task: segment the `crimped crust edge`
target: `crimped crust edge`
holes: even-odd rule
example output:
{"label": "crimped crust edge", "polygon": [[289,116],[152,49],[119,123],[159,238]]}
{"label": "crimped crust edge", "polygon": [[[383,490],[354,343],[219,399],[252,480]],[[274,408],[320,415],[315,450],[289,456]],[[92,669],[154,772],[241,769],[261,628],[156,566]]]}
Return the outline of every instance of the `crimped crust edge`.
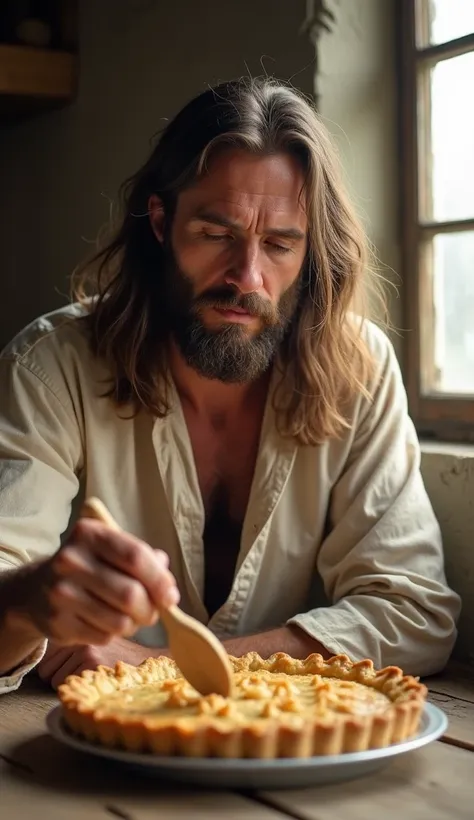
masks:
{"label": "crimped crust edge", "polygon": [[165,657],[149,658],[137,667],[119,661],[113,669],[105,666],[68,677],[58,690],[66,723],[73,732],[103,746],[159,755],[271,759],[281,757],[305,758],[317,755],[332,755],[385,747],[408,738],[416,733],[427,696],[427,689],[417,678],[404,674],[398,666],[390,666],[376,671],[371,660],[353,662],[345,655],[337,655],[325,660],[320,654],[313,654],[302,660],[293,659],[285,653],[277,653],[264,660],[254,651],[240,658],[229,657],[235,672],[248,672],[264,670],[289,674],[315,674],[356,682],[372,687],[385,694],[392,702],[385,712],[372,715],[352,716],[334,721],[317,717],[305,721],[302,727],[290,727],[269,719],[263,725],[252,721],[234,726],[224,725],[219,719],[209,716],[204,725],[193,727],[193,720],[171,718],[168,722],[151,718],[134,719],[125,715],[105,715],[94,706],[98,698],[109,693],[146,683],[181,677],[175,662]]}

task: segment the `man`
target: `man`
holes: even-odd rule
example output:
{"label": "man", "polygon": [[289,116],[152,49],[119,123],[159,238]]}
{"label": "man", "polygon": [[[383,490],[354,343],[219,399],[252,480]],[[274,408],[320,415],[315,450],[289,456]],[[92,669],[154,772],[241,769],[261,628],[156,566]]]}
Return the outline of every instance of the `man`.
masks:
{"label": "man", "polygon": [[[385,335],[363,317],[361,301],[367,278],[365,239],[343,190],[328,136],[310,105],[294,91],[271,80],[228,82],[195,98],[170,122],[147,162],[125,186],[123,219],[108,242],[78,275],[75,305],[38,320],[11,343],[1,358],[0,495],[0,672],[3,691],[15,688],[33,666],[56,687],[69,674],[121,659],[134,664],[166,650],[156,611],[181,597],[183,608],[210,626],[233,655],[255,650],[265,656],[280,650],[300,658],[314,652],[372,658],[376,665],[399,664],[411,673],[430,674],[444,665],[454,644],[460,600],[446,585],[439,529],[420,477],[418,442],[407,412],[405,392],[393,350]],[[126,532],[118,535],[97,522],[80,519],[67,535],[72,503],[82,494],[99,496]]]}

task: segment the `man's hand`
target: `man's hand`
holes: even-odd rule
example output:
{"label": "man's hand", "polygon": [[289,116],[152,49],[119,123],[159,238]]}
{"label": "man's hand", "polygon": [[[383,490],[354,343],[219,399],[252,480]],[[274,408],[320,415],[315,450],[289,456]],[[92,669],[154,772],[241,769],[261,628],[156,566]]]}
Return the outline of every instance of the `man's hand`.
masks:
{"label": "man's hand", "polygon": [[[78,674],[87,669],[95,670],[99,664],[112,667],[120,660],[137,666],[148,657],[171,656],[168,649],[146,647],[123,638],[114,638],[105,646],[60,646],[51,642],[43,659],[38,666],[38,672],[41,679],[56,688],[63,683],[68,675]],[[295,625],[253,635],[223,641],[225,648],[230,655],[240,656],[251,651],[257,651],[262,657],[267,658],[275,652],[283,651],[295,657],[304,658],[315,651],[327,659],[331,653],[321,644]]]}
{"label": "man's hand", "polygon": [[44,657],[38,666],[38,674],[43,681],[50,683],[56,689],[63,683],[68,675],[78,674],[87,669],[94,670],[100,665],[114,667],[118,660],[134,665],[138,665],[148,657],[169,654],[166,649],[159,650],[144,646],[122,638],[114,638],[105,646],[96,646],[90,645],[65,647],[50,643]]}
{"label": "man's hand", "polygon": [[175,581],[168,569],[168,558],[164,552],[154,550],[147,544],[124,532],[115,532],[96,520],[82,519],[77,524],[68,542],[50,559],[32,567],[18,580],[16,593],[11,610],[11,622],[17,621],[19,631],[46,638],[61,646],[75,646],[80,645],[105,646],[113,637],[133,635],[140,626],[149,626],[156,622],[159,609],[178,602],[179,596]]}
{"label": "man's hand", "polygon": [[239,657],[254,650],[264,658],[268,658],[276,652],[284,652],[295,658],[304,659],[314,652],[320,654],[326,659],[330,657],[332,653],[321,643],[308,635],[305,631],[296,625],[291,625],[248,636],[225,640],[224,646],[228,654]]}

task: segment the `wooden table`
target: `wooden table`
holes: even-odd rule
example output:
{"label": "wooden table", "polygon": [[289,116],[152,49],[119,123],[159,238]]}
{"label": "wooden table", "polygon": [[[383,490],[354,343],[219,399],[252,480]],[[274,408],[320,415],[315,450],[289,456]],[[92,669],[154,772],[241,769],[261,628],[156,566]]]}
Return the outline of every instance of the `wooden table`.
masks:
{"label": "wooden table", "polygon": [[402,814],[409,820],[474,820],[474,669],[452,665],[441,675],[427,680],[431,700],[445,710],[450,720],[449,729],[443,739],[417,751],[404,755],[377,774],[341,784],[304,790],[251,793],[194,791],[183,789],[168,790],[151,780],[131,773],[125,778],[122,770],[105,761],[83,755],[58,743],[45,730],[44,717],[56,702],[55,697],[32,674],[18,692],[0,696],[0,817],[10,820],[30,820],[36,815],[47,820],[61,820],[81,818],[88,820],[150,820],[154,818],[177,820],[228,818],[235,820],[364,820],[401,820]]}

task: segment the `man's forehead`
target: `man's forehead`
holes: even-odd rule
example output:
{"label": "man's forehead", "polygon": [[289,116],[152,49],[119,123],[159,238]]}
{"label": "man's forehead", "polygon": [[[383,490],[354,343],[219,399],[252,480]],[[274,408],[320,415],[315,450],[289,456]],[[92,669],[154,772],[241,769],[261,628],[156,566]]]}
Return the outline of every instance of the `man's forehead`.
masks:
{"label": "man's forehead", "polygon": [[255,157],[241,152],[223,155],[208,167],[207,173],[182,194],[182,200],[187,216],[194,218],[205,217],[207,213],[219,214],[235,220],[245,216],[245,212],[258,210],[267,213],[269,218],[278,220],[280,215],[287,223],[289,219],[302,227],[306,220],[305,213],[305,198],[302,194],[303,176],[296,162],[285,156],[265,157]]}
{"label": "man's forehead", "polygon": [[207,215],[217,213],[227,215],[231,218],[249,210],[263,210],[278,217],[279,214],[285,215],[294,214],[297,219],[298,212],[304,213],[304,206],[293,202],[284,197],[269,196],[229,190],[222,196],[197,196],[192,198],[192,213],[193,217],[206,219]]}
{"label": "man's forehead", "polygon": [[206,166],[206,173],[191,186],[202,193],[219,196],[226,200],[239,202],[243,196],[253,199],[260,197],[266,197],[282,204],[284,200],[291,201],[297,204],[301,198],[301,192],[304,182],[303,172],[296,159],[286,154],[277,154],[265,156],[259,156],[240,150],[226,150],[212,158]]}

